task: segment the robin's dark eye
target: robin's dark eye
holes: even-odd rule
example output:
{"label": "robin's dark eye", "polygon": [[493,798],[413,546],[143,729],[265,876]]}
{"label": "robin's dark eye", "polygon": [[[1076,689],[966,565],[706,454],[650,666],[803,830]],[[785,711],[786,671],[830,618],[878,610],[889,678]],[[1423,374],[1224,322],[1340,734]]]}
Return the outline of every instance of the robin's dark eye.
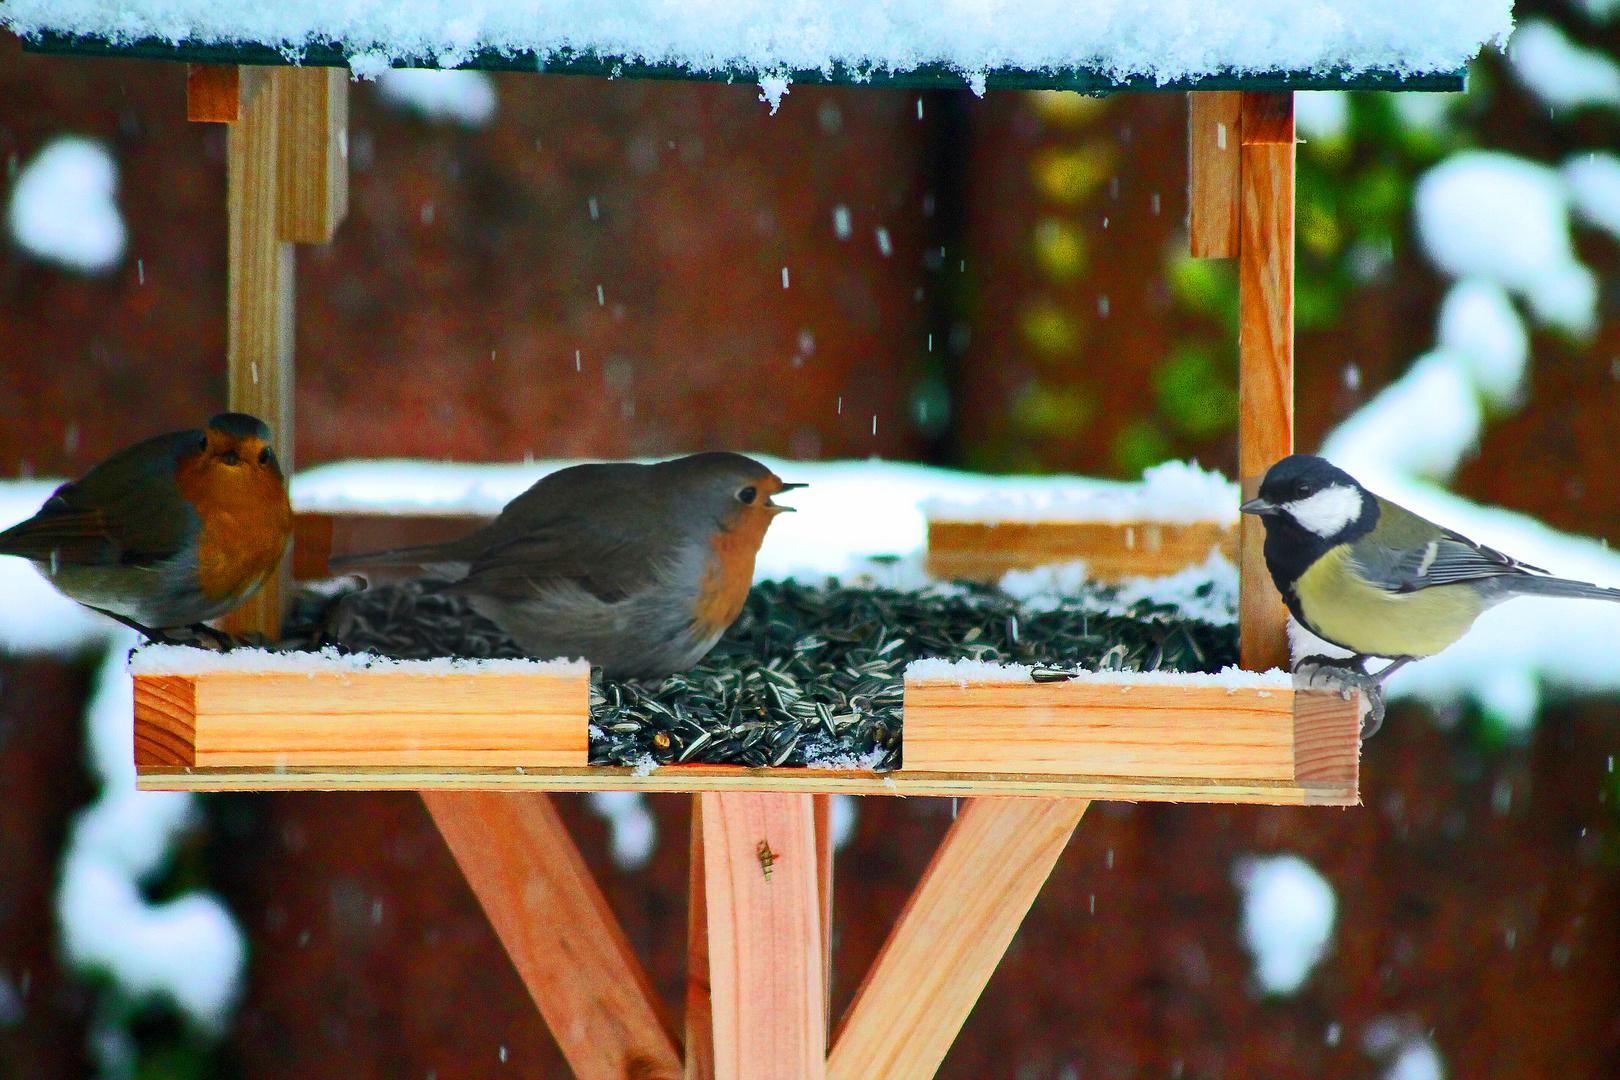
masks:
{"label": "robin's dark eye", "polygon": [[234,466],[240,463],[240,458],[238,454],[234,451],[227,451],[220,456],[220,460],[225,464]]}
{"label": "robin's dark eye", "polygon": [[206,434],[200,438],[197,448],[200,451],[206,452],[208,445],[208,440]]}
{"label": "robin's dark eye", "polygon": [[752,486],[746,486],[737,493],[738,500],[745,504],[750,505],[755,501],[757,494],[756,488]]}
{"label": "robin's dark eye", "polygon": [[259,464],[264,465],[268,465],[273,459],[272,451],[267,446],[260,451],[258,458]]}

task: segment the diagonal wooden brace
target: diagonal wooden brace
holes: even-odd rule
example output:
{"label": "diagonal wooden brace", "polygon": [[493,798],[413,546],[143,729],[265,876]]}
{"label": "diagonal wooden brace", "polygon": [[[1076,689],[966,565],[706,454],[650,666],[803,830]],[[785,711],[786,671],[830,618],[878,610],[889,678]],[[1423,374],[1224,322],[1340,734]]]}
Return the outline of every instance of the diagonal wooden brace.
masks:
{"label": "diagonal wooden brace", "polygon": [[827,1080],[926,1080],[933,1077],[1088,805],[1084,800],[972,799],[962,811],[933,859],[853,1001],[834,1042],[827,1068]]}
{"label": "diagonal wooden brace", "polygon": [[649,980],[549,797],[542,793],[510,793],[422,791],[423,799],[578,1080],[680,1080],[683,1065],[673,1028]]}

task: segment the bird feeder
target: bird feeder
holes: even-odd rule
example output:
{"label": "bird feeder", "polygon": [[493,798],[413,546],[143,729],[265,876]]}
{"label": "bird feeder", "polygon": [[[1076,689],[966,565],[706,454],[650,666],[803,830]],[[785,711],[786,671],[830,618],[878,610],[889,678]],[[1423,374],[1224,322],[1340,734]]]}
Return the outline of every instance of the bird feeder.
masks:
{"label": "bird feeder", "polygon": [[[1358,803],[1358,703],[1260,675],[1252,686],[1219,685],[1205,677],[1106,677],[1050,685],[970,676],[907,679],[903,768],[893,772],[671,766],[642,773],[586,765],[587,674],[581,665],[525,664],[283,672],[201,662],[191,670],[136,673],[134,718],[139,785],[146,790],[418,789],[565,1055],[581,1080],[682,1077],[730,1080],[919,1080],[933,1075],[1091,799],[1347,804]],[[670,47],[621,58],[613,41],[540,39],[545,12],[534,16],[534,40],[468,44],[446,27],[427,27],[419,55],[400,56],[316,27],[294,42],[143,21],[145,2],[57,4],[52,0],[12,0],[5,16],[32,51],[184,61],[189,119],[229,125],[228,407],[267,419],[284,463],[294,461],[293,245],[331,242],[347,207],[347,68],[391,63],[572,74],[938,88],[1187,91],[1191,253],[1237,260],[1240,286],[1239,468],[1247,498],[1266,467],[1293,450],[1294,90],[1462,90],[1462,66],[1506,16],[1462,3],[1429,44],[1400,5],[1333,15],[1368,39],[1388,36],[1386,60],[1337,53],[1330,33],[1317,52],[1236,5],[1209,2],[1211,54],[1238,50],[1246,36],[1277,38],[1277,58],[1160,71],[1111,59],[1105,34],[1078,60],[1023,64],[949,55],[919,66],[853,61],[703,69]],[[545,792],[591,788],[693,792],[689,969],[684,1031],[676,1030]],[[828,1017],[832,849],[828,799],[831,793],[970,796],[841,1022]],[[1287,667],[1286,612],[1264,567],[1260,523],[1244,518],[1237,535],[1242,666],[1256,673]],[[364,547],[365,521],[306,516],[283,576],[229,618],[230,629],[277,633],[290,566],[318,574],[334,546]],[[292,21],[316,7],[264,0]],[[425,521],[420,540],[460,524]],[[1061,541],[1013,538],[1012,548]]]}

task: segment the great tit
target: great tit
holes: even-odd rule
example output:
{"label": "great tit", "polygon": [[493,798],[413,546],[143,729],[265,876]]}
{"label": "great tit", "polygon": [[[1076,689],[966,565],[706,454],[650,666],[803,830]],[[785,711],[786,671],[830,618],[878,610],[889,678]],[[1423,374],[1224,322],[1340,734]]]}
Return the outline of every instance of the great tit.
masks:
{"label": "great tit", "polygon": [[1512,597],[1529,595],[1620,601],[1620,590],[1559,578],[1435,524],[1365,489],[1350,475],[1320,457],[1298,454],[1282,459],[1267,471],[1256,498],[1240,506],[1243,512],[1262,516],[1265,529],[1264,557],[1273,579],[1294,618],[1316,635],[1357,655],[1332,664],[1362,666],[1370,656],[1394,660],[1370,678],[1374,689],[1399,666],[1442,651],[1461,637],[1484,611]]}

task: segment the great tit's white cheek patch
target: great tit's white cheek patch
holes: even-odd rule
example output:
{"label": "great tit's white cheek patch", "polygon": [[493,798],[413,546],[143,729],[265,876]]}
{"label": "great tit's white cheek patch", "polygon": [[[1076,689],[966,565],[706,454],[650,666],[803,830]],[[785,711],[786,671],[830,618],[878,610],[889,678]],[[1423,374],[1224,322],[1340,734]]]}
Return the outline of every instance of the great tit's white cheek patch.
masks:
{"label": "great tit's white cheek patch", "polygon": [[1345,527],[1359,518],[1363,510],[1363,497],[1357,488],[1334,484],[1306,498],[1285,504],[1281,508],[1303,527],[1321,537],[1328,538],[1335,536]]}

